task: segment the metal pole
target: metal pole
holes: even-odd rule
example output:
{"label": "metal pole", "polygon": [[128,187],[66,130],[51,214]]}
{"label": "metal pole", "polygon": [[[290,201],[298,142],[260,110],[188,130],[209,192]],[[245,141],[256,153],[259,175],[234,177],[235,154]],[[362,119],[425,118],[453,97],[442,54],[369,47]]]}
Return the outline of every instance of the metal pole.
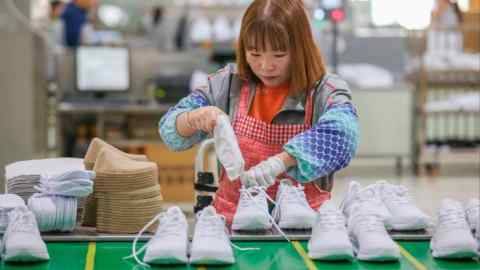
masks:
{"label": "metal pole", "polygon": [[332,41],[332,64],[333,72],[336,73],[337,73],[338,65],[338,50],[337,46],[338,40],[338,24],[339,23],[332,21],[333,27],[332,32],[333,36]]}

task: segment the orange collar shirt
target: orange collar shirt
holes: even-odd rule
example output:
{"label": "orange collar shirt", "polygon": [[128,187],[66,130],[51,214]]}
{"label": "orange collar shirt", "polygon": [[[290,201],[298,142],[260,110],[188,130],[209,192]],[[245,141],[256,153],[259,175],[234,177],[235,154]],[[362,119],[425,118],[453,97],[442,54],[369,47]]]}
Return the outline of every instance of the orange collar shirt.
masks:
{"label": "orange collar shirt", "polygon": [[289,86],[288,82],[278,86],[272,87],[267,87],[263,85],[258,87],[255,93],[255,96],[252,103],[250,108],[249,115],[256,119],[267,123],[271,123],[276,115],[281,109],[289,93]]}

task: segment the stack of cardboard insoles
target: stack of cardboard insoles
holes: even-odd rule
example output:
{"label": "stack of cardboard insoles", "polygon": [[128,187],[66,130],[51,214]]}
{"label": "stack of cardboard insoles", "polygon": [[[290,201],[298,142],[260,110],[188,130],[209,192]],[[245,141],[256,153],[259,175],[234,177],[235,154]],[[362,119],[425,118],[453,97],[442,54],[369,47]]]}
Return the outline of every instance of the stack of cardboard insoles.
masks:
{"label": "stack of cardboard insoles", "polygon": [[156,163],[147,161],[145,156],[131,155],[125,153],[113,147],[98,139],[94,139],[91,144],[85,158],[85,163],[86,167],[92,166],[96,174],[93,197],[88,198],[83,219],[83,224],[96,226],[97,231],[111,233],[136,233],[150,220],[161,211],[161,204],[162,198],[158,181],[158,169]]}

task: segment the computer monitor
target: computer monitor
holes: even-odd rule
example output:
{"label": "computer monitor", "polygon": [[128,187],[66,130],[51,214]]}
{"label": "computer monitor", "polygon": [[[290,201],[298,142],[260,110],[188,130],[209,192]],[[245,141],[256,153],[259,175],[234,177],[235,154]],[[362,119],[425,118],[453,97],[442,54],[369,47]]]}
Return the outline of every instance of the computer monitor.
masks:
{"label": "computer monitor", "polygon": [[124,47],[92,46],[81,46],[76,49],[75,58],[76,90],[83,92],[96,92],[100,93],[111,92],[121,92],[128,91],[130,87],[130,52],[128,48]]}

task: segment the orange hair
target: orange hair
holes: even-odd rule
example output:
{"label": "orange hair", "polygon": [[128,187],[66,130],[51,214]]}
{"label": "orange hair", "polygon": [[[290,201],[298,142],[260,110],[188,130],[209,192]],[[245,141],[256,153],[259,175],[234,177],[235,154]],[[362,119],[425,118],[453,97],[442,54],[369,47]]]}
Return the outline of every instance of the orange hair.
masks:
{"label": "orange hair", "polygon": [[246,60],[246,50],[253,50],[264,51],[268,43],[274,50],[285,51],[289,51],[291,56],[291,62],[290,93],[295,95],[312,88],[316,82],[322,78],[326,71],[323,59],[319,49],[315,43],[307,14],[302,0],[254,0],[247,9],[242,19],[240,35],[236,51],[236,59],[239,75],[242,79],[250,79],[259,81],[251,69]]}

